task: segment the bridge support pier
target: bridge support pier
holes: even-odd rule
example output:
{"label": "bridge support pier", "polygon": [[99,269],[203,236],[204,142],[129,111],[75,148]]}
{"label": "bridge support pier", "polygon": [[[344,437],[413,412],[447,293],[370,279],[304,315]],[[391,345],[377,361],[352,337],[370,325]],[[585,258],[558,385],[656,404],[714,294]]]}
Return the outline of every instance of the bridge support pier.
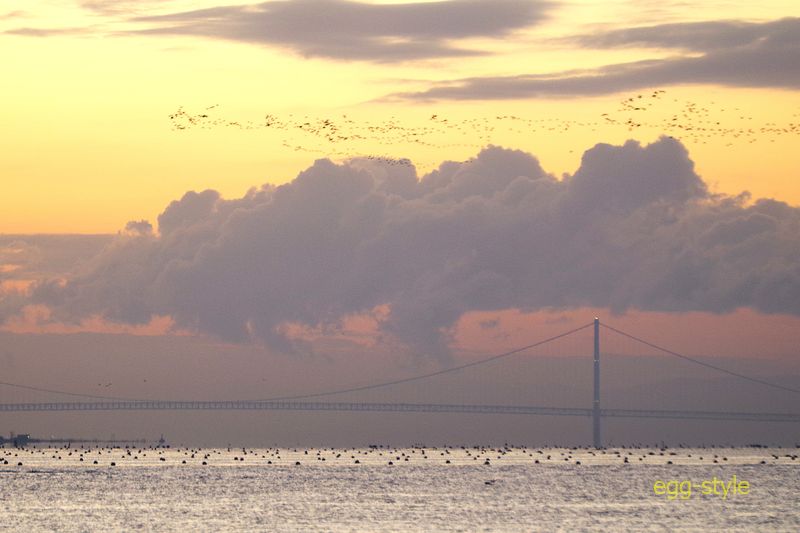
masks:
{"label": "bridge support pier", "polygon": [[594,357],[593,361],[594,373],[594,395],[592,411],[593,435],[593,446],[597,449],[602,448],[601,431],[600,400],[600,350],[599,327],[599,318],[594,317]]}

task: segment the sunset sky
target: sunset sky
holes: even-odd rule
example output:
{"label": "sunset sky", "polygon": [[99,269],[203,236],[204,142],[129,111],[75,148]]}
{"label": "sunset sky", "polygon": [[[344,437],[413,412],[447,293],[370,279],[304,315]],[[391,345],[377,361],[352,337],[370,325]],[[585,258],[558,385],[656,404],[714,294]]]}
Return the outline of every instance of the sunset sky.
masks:
{"label": "sunset sky", "polygon": [[[287,182],[319,156],[382,155],[410,159],[424,171],[446,160],[467,159],[488,143],[532,152],[550,173],[575,172],[583,152],[598,142],[620,143],[631,137],[647,143],[666,133],[683,140],[704,179],[717,191],[736,194],[744,190],[796,204],[800,202],[798,132],[800,113],[797,39],[800,9],[793,1],[738,2],[600,1],[464,1],[422,3],[303,0],[293,2],[147,1],[33,0],[25,3],[5,2],[0,21],[3,78],[1,174],[5,185],[0,205],[5,233],[114,233],[130,219],[154,219],[167,203],[189,190],[218,189],[225,197],[238,196],[254,185]],[[339,120],[344,113],[357,121],[381,123],[396,117],[405,128],[429,126],[431,114],[454,121],[511,115],[542,122],[539,128],[512,128],[509,121],[494,121],[495,131],[486,138],[473,131],[427,139],[434,147],[399,141],[380,145],[381,137],[331,144],[298,131],[242,130],[234,127],[175,131],[168,116],[181,108],[198,115],[213,105],[216,118],[261,123],[266,114]],[[679,119],[688,126],[717,128],[746,134],[711,135],[697,142],[693,134],[659,126],[690,105],[706,109],[707,121]],[[645,112],[619,112],[621,100],[661,89],[667,92]],[[631,131],[624,124],[628,118],[645,124]],[[608,125],[602,113],[609,113],[622,124]],[[288,151],[283,142],[309,150]]]}
{"label": "sunset sky", "polygon": [[[83,334],[99,353],[112,337],[126,347],[145,334],[186,355],[198,343],[255,350],[313,373],[315,357],[365,369],[363,377],[391,377],[423,367],[511,348],[601,316],[692,355],[779,359],[796,378],[800,371],[800,4],[792,0],[686,2],[665,0],[457,0],[433,2],[305,0],[252,3],[219,0],[34,0],[0,2],[0,126],[0,334],[13,339],[16,352],[0,352],[18,373],[2,379],[60,387],[55,375],[44,376],[22,362],[37,341],[39,359],[70,334]],[[113,394],[162,394],[173,385],[145,392],[131,381]],[[360,359],[370,350],[382,353],[379,365]],[[70,390],[90,390],[77,377]],[[327,388],[324,379],[302,386]],[[334,378],[349,384],[346,370]]]}

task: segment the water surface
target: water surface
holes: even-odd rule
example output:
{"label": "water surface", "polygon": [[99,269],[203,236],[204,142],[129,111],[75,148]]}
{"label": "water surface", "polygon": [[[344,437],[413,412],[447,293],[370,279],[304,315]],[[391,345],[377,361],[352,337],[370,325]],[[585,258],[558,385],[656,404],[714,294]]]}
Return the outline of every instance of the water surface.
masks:
{"label": "water surface", "polygon": [[[0,512],[0,529],[9,530],[107,531],[111,530],[206,531],[483,531],[675,530],[800,531],[800,449],[651,449],[575,450],[559,448],[522,448],[212,449],[72,449],[0,449],[0,476],[4,500]],[[747,494],[722,494],[721,482],[729,486],[735,474],[738,484],[747,481]],[[702,482],[716,479],[717,494],[702,494]],[[659,480],[670,490],[656,496],[653,487]]]}

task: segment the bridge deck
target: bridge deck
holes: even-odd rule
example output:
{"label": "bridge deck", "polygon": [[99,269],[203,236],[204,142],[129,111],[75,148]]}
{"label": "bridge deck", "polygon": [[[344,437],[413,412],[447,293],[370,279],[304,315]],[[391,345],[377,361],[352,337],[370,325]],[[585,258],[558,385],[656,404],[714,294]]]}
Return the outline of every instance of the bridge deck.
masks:
{"label": "bridge deck", "polygon": [[[270,400],[266,401],[124,401],[80,402],[0,403],[0,412],[68,411],[167,410],[276,410],[398,412],[543,415],[548,416],[592,416],[592,408],[544,407],[538,406],[438,404],[412,403],[318,402]],[[602,417],[716,420],[729,420],[775,422],[800,422],[800,414],[788,413],[769,413],[663,410],[606,409],[599,411]]]}

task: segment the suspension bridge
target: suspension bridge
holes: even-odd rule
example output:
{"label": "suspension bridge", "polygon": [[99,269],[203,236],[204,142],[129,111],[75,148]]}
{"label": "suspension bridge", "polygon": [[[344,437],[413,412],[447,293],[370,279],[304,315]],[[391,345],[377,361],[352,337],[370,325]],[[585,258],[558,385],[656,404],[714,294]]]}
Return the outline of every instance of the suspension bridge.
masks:
{"label": "suspension bridge", "polygon": [[[667,349],[605,324],[595,318],[593,322],[536,343],[462,365],[450,367],[426,374],[362,386],[294,396],[254,400],[191,401],[131,399],[73,393],[0,381],[0,385],[87,398],[91,401],[0,403],[0,412],[79,411],[200,410],[262,410],[379,412],[402,413],[457,413],[584,417],[591,420],[593,445],[597,448],[602,447],[602,419],[607,418],[633,418],[800,423],[800,413],[635,409],[605,408],[601,406],[600,369],[600,326],[662,352],[728,375],[766,387],[800,395],[798,389],[729,370]],[[421,380],[503,359],[574,334],[593,327],[593,399],[591,407],[584,408],[517,405],[369,402],[311,401],[311,399],[376,389]]]}

